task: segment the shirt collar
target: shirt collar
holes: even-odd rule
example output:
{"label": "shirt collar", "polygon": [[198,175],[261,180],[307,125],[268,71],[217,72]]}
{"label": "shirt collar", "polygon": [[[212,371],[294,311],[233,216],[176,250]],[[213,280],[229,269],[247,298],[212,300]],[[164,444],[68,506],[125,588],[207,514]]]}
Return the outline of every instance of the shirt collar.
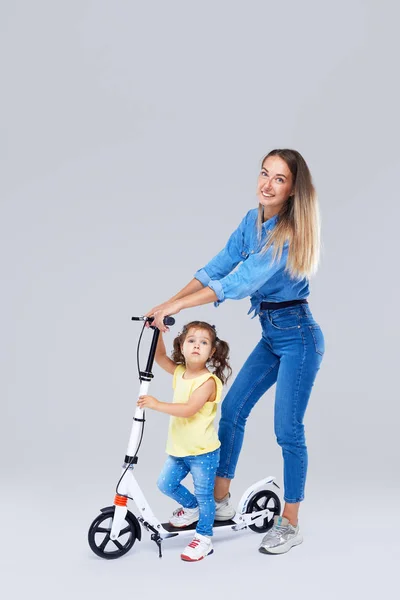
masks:
{"label": "shirt collar", "polygon": [[278,219],[278,215],[276,215],[274,216],[263,223],[262,226],[264,229],[268,229],[268,230],[274,227],[275,226]]}

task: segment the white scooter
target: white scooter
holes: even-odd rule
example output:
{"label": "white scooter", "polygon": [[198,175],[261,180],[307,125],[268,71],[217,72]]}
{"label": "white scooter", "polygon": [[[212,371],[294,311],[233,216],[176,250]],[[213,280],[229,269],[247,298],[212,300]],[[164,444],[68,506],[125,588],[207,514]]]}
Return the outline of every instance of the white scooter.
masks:
{"label": "white scooter", "polygon": [[[138,453],[144,433],[145,411],[136,406],[130,437],[121,475],[116,487],[116,493],[113,505],[100,509],[100,513],[94,520],[89,528],[88,539],[90,547],[95,554],[104,559],[113,559],[121,557],[131,549],[136,540],[141,540],[141,526],[151,533],[151,538],[159,547],[159,556],[162,556],[161,544],[164,539],[190,533],[196,528],[196,523],[183,528],[177,528],[168,523],[161,523],[154,514],[133,474],[133,470],[138,461]],[[243,493],[234,516],[231,520],[214,522],[213,528],[228,528],[238,531],[247,527],[256,532],[263,533],[272,528],[274,516],[279,515],[281,510],[280,498],[268,487],[277,486],[273,477],[266,477],[252,485]],[[145,323],[138,341],[137,354],[140,385],[139,395],[148,395],[149,383],[153,377],[152,369],[160,330],[151,326],[154,331],[145,371],[140,371],[139,360],[139,346],[145,327]],[[133,499],[141,515],[137,517],[127,508],[128,499]],[[164,321],[165,325],[173,325],[176,321],[171,317],[165,317]],[[141,317],[131,317],[136,321],[148,321],[152,322],[153,318]]]}

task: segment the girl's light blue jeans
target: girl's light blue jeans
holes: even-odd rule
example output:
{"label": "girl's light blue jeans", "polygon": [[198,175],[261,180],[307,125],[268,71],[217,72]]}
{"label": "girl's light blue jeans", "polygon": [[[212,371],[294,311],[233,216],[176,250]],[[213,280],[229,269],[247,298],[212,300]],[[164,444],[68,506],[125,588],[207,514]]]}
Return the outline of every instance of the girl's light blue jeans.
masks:
{"label": "girl's light blue jeans", "polygon": [[[308,461],[303,421],[312,388],[324,354],[324,339],[321,329],[315,321],[307,304],[263,311],[259,314],[262,330],[262,338],[241,369],[222,404],[219,432],[221,456],[216,476],[233,479],[242,445],[246,421],[253,407],[265,392],[276,382],[274,424],[277,441],[282,449],[284,465],[284,498],[286,502],[295,503],[303,501]],[[260,423],[260,457],[262,449],[262,441],[263,429]]]}
{"label": "girl's light blue jeans", "polygon": [[[218,450],[200,455],[181,457],[168,456],[157,482],[158,487],[161,492],[174,499],[177,503],[185,508],[194,508],[199,507],[199,519],[196,528],[196,532],[202,535],[208,536],[212,536],[213,532],[212,528],[215,514],[215,503],[213,494],[215,477],[220,455],[220,448],[216,449]],[[190,471],[194,485],[194,494],[191,493],[181,482]]]}

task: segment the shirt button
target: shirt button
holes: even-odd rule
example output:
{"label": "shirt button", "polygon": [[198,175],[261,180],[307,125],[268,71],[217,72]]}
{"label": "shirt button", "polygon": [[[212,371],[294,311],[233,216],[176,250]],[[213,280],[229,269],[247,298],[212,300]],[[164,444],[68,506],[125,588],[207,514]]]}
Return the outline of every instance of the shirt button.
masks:
{"label": "shirt button", "polygon": [[253,254],[254,252],[252,249],[250,253]]}

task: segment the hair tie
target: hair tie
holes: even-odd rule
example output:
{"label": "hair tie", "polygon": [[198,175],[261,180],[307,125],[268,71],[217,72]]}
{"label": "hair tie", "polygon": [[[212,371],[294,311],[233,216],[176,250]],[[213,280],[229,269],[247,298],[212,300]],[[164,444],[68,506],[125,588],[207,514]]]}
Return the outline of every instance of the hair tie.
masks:
{"label": "hair tie", "polygon": [[220,340],[217,335],[216,328],[216,326],[215,325],[211,325],[211,326],[213,329],[215,333],[215,342],[219,342]]}

